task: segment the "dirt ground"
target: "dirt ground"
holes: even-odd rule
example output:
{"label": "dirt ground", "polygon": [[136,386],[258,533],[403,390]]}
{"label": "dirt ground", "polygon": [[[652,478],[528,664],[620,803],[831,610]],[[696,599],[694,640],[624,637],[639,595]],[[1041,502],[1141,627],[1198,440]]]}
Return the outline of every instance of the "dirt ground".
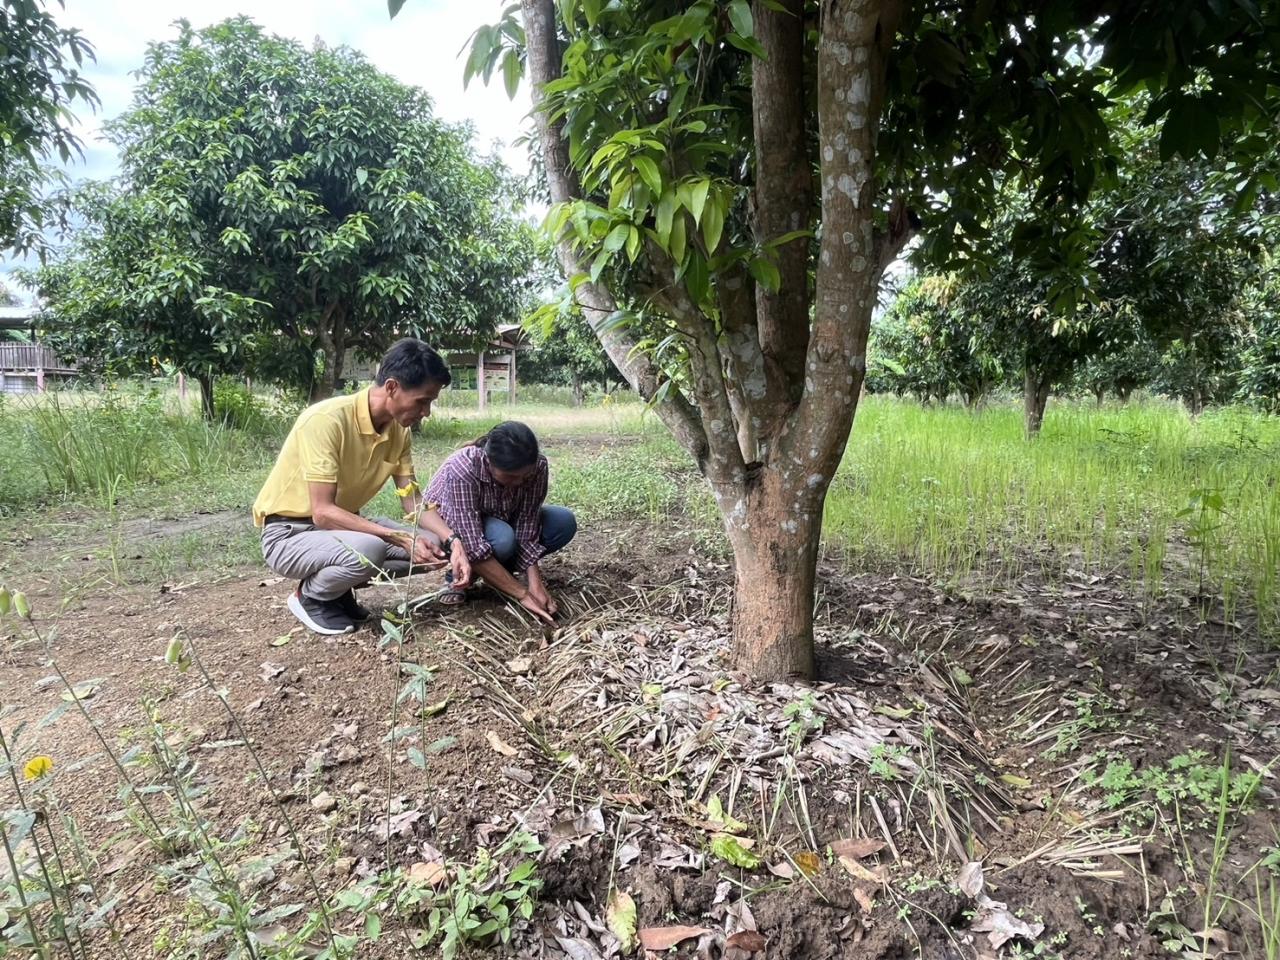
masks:
{"label": "dirt ground", "polygon": [[[823,560],[818,610],[820,681],[756,686],[732,672],[727,643],[731,577],[723,561],[694,554],[679,533],[635,521],[593,527],[547,568],[550,584],[571,609],[558,630],[547,634],[488,594],[453,612],[425,602],[404,644],[385,641],[376,625],[339,639],[303,634],[285,607],[288,586],[254,566],[223,577],[122,589],[88,588],[58,614],[56,597],[30,591],[61,671],[75,684],[93,680],[84,704],[117,754],[148,743],[154,721],[206,792],[197,803],[222,837],[250,836],[238,858],[280,856],[241,876],[261,907],[313,901],[283,810],[297,828],[319,885],[328,897],[394,867],[469,861],[519,826],[541,841],[539,906],[507,949],[522,956],[609,957],[621,949],[606,916],[613,889],[632,897],[641,931],[694,928],[673,947],[681,955],[748,957],[974,958],[1016,955],[1082,958],[1171,956],[1161,941],[1204,927],[1202,903],[1224,890],[1253,903],[1254,864],[1277,844],[1274,762],[1280,728],[1276,655],[1250,642],[1248,624],[1200,623],[1187,596],[1146,604],[1109,579],[1074,575],[1001,587],[988,580],[944,588],[926,578],[846,569],[835,555]],[[173,956],[194,913],[180,873],[159,881],[162,856],[119,819],[118,774],[82,717],[70,710],[46,727],[25,729],[22,756],[48,754],[57,766],[52,788],[98,851],[102,876],[122,894],[114,914],[128,957]],[[1138,789],[1123,804],[1089,779],[1100,752],[1124,757],[1140,773],[1201,749],[1212,766],[1229,747],[1233,771],[1259,773],[1251,801],[1226,819],[1227,849],[1212,870],[1213,816],[1187,798],[1162,804]],[[9,735],[63,703],[45,654],[7,622],[0,676]],[[1211,915],[1205,955],[1258,957],[1259,924],[1242,908]],[[173,636],[182,635],[212,680],[164,661]],[[377,610],[409,597],[396,584],[366,590],[362,601]],[[408,941],[386,932],[359,956],[404,956]],[[426,596],[435,580],[424,577],[409,593]],[[365,921],[336,912],[343,931]]]}

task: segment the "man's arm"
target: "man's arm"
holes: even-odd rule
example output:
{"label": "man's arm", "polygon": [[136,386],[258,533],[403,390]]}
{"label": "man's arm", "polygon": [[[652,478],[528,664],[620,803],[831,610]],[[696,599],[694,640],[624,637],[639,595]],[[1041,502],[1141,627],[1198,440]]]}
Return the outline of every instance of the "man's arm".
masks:
{"label": "man's arm", "polygon": [[308,489],[311,506],[312,521],[319,529],[344,530],[368,534],[400,547],[410,554],[415,564],[442,566],[442,551],[425,538],[417,538],[405,531],[386,528],[343,508],[336,503],[337,483],[308,482]]}
{"label": "man's arm", "polygon": [[417,526],[435,535],[443,545],[453,538],[451,548],[439,554],[447,560],[452,570],[454,586],[461,588],[470,584],[472,574],[470,562],[464,545],[440,514],[437,505],[429,502],[421,492],[421,488],[414,473],[398,475],[393,478],[405,515],[416,517]]}

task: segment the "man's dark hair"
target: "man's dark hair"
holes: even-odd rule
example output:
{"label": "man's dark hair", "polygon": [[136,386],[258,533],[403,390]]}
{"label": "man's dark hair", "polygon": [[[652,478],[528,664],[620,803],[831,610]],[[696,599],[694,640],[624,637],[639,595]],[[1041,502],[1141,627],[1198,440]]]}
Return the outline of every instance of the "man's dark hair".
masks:
{"label": "man's dark hair", "polygon": [[447,366],[439,354],[421,340],[413,338],[404,338],[392,345],[382,360],[375,378],[375,383],[381,387],[389,379],[394,379],[402,386],[409,389],[416,389],[428,383],[439,383],[443,388],[450,384],[452,378]]}
{"label": "man's dark hair", "polygon": [[485,436],[478,439],[474,445],[482,448],[493,466],[500,470],[515,472],[539,462],[539,446],[536,437],[531,429],[523,423],[515,421],[506,421],[492,428]]}

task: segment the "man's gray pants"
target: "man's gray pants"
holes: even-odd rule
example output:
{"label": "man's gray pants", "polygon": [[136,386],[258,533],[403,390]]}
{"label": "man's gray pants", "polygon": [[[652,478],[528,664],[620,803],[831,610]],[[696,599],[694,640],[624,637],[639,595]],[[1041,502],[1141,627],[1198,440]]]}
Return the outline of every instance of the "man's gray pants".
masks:
{"label": "man's gray pants", "polygon": [[[275,520],[265,525],[262,532],[262,548],[267,567],[281,576],[301,582],[301,591],[305,596],[322,601],[333,600],[350,590],[365,585],[381,573],[391,577],[404,576],[410,572],[410,557],[406,551],[375,536],[358,532],[320,529],[308,520]],[[383,527],[413,532],[413,528],[403,523],[385,518],[373,518],[372,522]],[[439,538],[419,528],[418,537],[440,546]]]}

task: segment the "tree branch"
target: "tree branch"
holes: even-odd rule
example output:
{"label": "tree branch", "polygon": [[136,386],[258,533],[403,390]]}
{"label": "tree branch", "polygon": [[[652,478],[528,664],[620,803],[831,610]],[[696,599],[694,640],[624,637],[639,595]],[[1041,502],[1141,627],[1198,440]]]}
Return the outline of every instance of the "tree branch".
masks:
{"label": "tree branch", "polygon": [[[759,241],[765,244],[789,232],[810,229],[813,211],[812,166],[808,153],[805,123],[807,112],[804,76],[804,0],[784,0],[785,12],[759,0],[752,5],[756,36],[768,56],[753,58],[753,120],[755,147],[755,232]],[[804,379],[805,357],[809,336],[809,242],[801,237],[780,247],[777,252],[781,284],[776,294],[761,289],[756,299],[760,343],[767,361],[772,395],[776,397],[774,420],[800,399]]]}
{"label": "tree branch", "polygon": [[[750,275],[739,265],[722,274],[717,287],[723,335],[718,344],[727,375],[728,396],[733,411],[740,450],[746,464],[766,459],[769,434],[762,428],[766,415],[771,421],[775,415],[768,409],[769,385],[765,359],[760,346],[756,317],[756,291]],[[782,396],[779,391],[772,396]]]}
{"label": "tree branch", "polygon": [[816,494],[825,491],[841,460],[865,373],[865,351],[881,271],[880,259],[885,248],[875,240],[873,215],[876,190],[874,171],[876,140],[886,83],[886,65],[906,0],[822,0],[819,34],[818,89],[819,146],[821,154],[822,225],[814,321],[806,358],[804,393],[785,438],[785,455],[806,470],[808,487]]}
{"label": "tree branch", "polygon": [[[571,165],[568,149],[560,124],[552,121],[544,105],[544,85],[560,77],[562,57],[556,32],[554,0],[520,0],[527,44],[527,67],[532,83],[533,112],[541,145],[552,202],[563,203],[581,199],[581,187]],[[587,322],[616,367],[645,401],[652,401],[666,378],[651,358],[635,348],[636,342],[618,326],[609,328],[605,321],[617,310],[613,296],[602,286],[585,280],[574,291]],[[678,390],[671,389],[654,409],[679,441],[700,463],[708,457],[708,439],[696,411]],[[566,278],[572,278],[586,272],[568,235],[555,238],[558,258]]]}

